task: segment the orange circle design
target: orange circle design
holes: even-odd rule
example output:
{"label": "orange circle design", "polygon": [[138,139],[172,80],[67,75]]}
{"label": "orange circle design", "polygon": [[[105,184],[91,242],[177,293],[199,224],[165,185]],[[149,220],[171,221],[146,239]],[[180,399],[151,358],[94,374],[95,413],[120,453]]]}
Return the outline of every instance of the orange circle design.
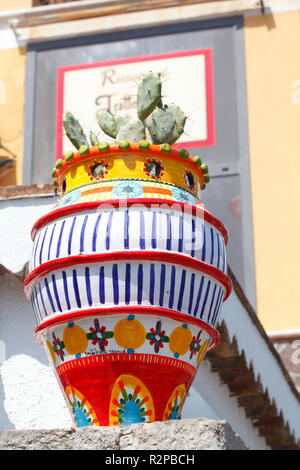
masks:
{"label": "orange circle design", "polygon": [[128,317],[121,320],[115,325],[114,330],[114,338],[118,345],[123,348],[127,350],[127,352],[132,353],[137,349],[143,345],[146,340],[146,331],[143,325],[140,321],[136,320],[134,315],[129,315]]}
{"label": "orange circle design", "polygon": [[169,340],[169,346],[171,351],[174,355],[177,359],[178,357],[184,355],[189,349],[192,339],[192,334],[187,324],[183,324],[175,328],[170,335]]}

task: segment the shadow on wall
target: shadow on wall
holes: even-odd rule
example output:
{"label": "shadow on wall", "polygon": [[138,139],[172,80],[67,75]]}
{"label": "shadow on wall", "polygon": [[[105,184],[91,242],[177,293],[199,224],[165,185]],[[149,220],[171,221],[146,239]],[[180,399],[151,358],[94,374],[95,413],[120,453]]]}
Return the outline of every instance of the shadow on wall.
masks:
{"label": "shadow on wall", "polygon": [[0,430],[17,429],[28,429],[71,428],[72,424],[67,406],[60,391],[53,372],[49,365],[44,349],[35,343],[33,332],[36,325],[30,302],[26,299],[23,289],[23,283],[11,273],[0,276],[0,296],[1,300],[0,307]]}
{"label": "shadow on wall", "polygon": [[251,21],[247,21],[247,27],[256,27],[254,28],[261,27],[259,26],[265,27],[269,30],[275,29],[276,25],[274,16],[268,8],[267,8],[263,10],[263,14],[261,16],[257,16],[251,17]]}

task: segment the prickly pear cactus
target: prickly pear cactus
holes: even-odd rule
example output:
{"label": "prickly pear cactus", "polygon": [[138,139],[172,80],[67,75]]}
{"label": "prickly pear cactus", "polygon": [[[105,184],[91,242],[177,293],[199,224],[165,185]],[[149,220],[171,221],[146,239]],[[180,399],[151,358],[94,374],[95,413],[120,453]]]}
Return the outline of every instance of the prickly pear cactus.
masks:
{"label": "prickly pear cactus", "polygon": [[143,121],[154,111],[157,105],[161,104],[161,88],[162,88],[160,76],[151,72],[145,75],[145,76],[141,82],[138,86],[137,99],[137,110],[138,118]]}
{"label": "prickly pear cactus", "polygon": [[176,123],[174,127],[173,134],[171,138],[168,142],[169,144],[173,144],[177,141],[184,131],[184,129],[186,121],[186,117],[184,113],[180,108],[180,107],[172,103],[169,105],[165,105],[165,109],[166,109],[170,112],[171,112],[176,122]]}
{"label": "prickly pear cactus", "polygon": [[121,128],[121,127],[125,125],[129,120],[122,116],[117,116],[119,115],[115,116],[116,128],[117,126],[118,133]]}
{"label": "prickly pear cactus", "polygon": [[122,126],[118,133],[115,139],[119,142],[125,140],[133,142],[138,142],[145,139],[146,138],[145,129],[143,122],[138,120],[133,120],[128,122],[123,126]]}
{"label": "prickly pear cactus", "polygon": [[111,113],[107,111],[103,111],[99,116],[98,119],[98,123],[100,127],[103,131],[106,134],[115,139],[117,135],[118,131],[117,125],[116,121],[114,117]]}
{"label": "prickly pear cactus", "polygon": [[74,117],[72,113],[68,111],[66,111],[63,116],[63,126],[65,130],[67,136],[73,145],[78,149],[82,146],[84,145],[88,145],[88,141],[86,136],[78,120]]}
{"label": "prickly pear cactus", "polygon": [[[99,127],[104,133],[117,141],[117,147],[126,154],[126,150],[130,148],[132,144],[137,143],[140,151],[147,151],[150,147],[151,143],[160,146],[160,151],[166,154],[172,153],[172,145],[178,140],[183,133],[187,117],[180,107],[173,103],[163,104],[162,93],[161,75],[149,71],[138,85],[137,96],[137,111],[138,119],[129,120],[122,116],[114,115],[108,111],[102,111],[98,117]],[[80,156],[88,156],[90,151],[87,139],[81,126],[75,117],[67,110],[63,117],[63,123],[66,134],[71,142],[78,150]],[[101,152],[108,152],[111,144],[105,141],[100,141],[97,133],[89,131],[89,140],[92,147],[96,147]],[[194,164],[202,169],[202,184],[201,189],[203,190],[209,181],[208,169],[199,156],[194,156],[193,160]],[[52,171],[53,183],[57,188],[57,176],[64,160],[58,159]],[[157,166],[149,163],[148,174],[154,178],[158,178]],[[182,149],[177,152],[183,160],[191,159],[188,150]],[[74,156],[74,152],[70,151],[65,154],[65,162],[71,162]],[[103,177],[99,173],[98,177]]]}
{"label": "prickly pear cactus", "polygon": [[89,136],[90,142],[92,146],[94,146],[98,145],[99,141],[97,136],[94,132],[90,131]]}
{"label": "prickly pear cactus", "polygon": [[[177,141],[184,131],[184,127],[186,122],[186,117],[183,111],[175,104],[163,105],[162,98],[162,90],[161,75],[149,71],[138,85],[137,96],[137,110],[138,120],[129,120],[121,116],[115,116],[108,111],[103,111],[98,117],[98,123],[102,131],[107,135],[120,142],[125,140],[127,141],[138,142],[147,139],[151,140],[153,144],[172,144]],[[73,144],[78,149],[87,144],[87,140],[79,123],[70,112],[66,112],[64,116],[64,125],[67,135]],[[90,132],[89,138],[92,145],[98,145],[99,141],[95,133]]]}
{"label": "prickly pear cactus", "polygon": [[162,109],[157,108],[153,112],[146,120],[146,125],[148,129],[154,144],[168,143],[173,136],[176,123],[176,121],[172,113],[166,109]]}

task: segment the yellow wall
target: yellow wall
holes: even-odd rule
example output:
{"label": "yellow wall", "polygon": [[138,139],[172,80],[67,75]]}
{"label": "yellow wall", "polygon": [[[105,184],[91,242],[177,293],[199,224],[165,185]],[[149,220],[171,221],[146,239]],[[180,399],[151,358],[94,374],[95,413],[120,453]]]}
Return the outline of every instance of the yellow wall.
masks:
{"label": "yellow wall", "polygon": [[[0,143],[4,146],[16,156],[16,166],[0,171],[0,186],[22,184],[23,133],[24,95],[25,89],[26,48],[0,50]],[[32,7],[32,0],[0,0],[0,13],[13,10],[27,9]],[[2,148],[0,148],[0,157],[11,157],[11,155]],[[4,85],[4,98],[3,95],[3,83]]]}
{"label": "yellow wall", "polygon": [[258,315],[267,331],[276,330],[295,329],[300,327],[300,289],[299,285],[300,253],[300,104],[293,104],[293,83],[300,78],[300,12],[296,11],[274,15],[245,18],[245,44],[248,104],[250,155],[256,271]]}
{"label": "yellow wall", "polygon": [[20,9],[24,9],[31,8],[32,4],[32,0],[1,0],[0,3],[0,12],[16,10]]}
{"label": "yellow wall", "polygon": [[[5,102],[0,104],[0,137],[2,145],[6,147],[10,151],[17,156],[16,163],[16,167],[1,177],[0,172],[0,186],[7,185],[22,184],[22,168],[23,146],[24,95],[25,91],[26,48],[14,49],[0,50],[0,80],[4,83],[5,95],[4,94]],[[0,156],[11,156],[6,151],[0,148]]]}

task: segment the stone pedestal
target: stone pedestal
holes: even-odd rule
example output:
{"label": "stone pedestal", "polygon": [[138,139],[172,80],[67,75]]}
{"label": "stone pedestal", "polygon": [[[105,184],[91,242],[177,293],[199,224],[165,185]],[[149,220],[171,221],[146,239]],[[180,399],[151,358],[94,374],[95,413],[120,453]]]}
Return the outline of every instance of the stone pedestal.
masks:
{"label": "stone pedestal", "polygon": [[206,450],[247,450],[246,446],[238,435],[233,432],[227,421],[221,421],[200,418],[196,419],[174,420],[166,422],[158,422],[142,424],[136,424],[126,428],[116,427],[101,427],[85,428],[77,430],[69,429],[34,430],[0,431],[0,449],[5,450],[115,450],[122,451],[151,450],[155,451],[166,450],[183,450],[187,451]]}

